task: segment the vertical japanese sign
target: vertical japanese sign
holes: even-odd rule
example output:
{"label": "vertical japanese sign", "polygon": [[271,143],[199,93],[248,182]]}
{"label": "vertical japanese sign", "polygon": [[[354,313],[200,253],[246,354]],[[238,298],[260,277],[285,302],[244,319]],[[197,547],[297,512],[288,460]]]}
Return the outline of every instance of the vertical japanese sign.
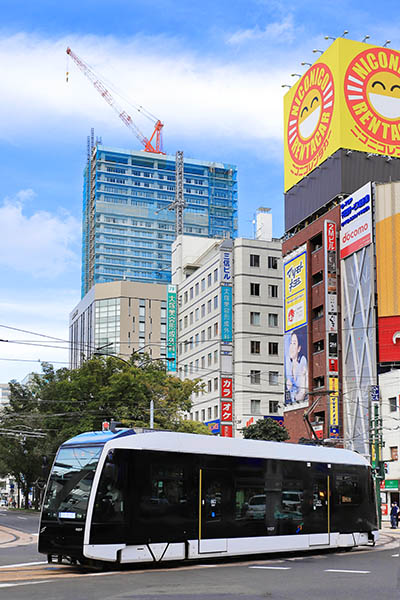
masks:
{"label": "vertical japanese sign", "polygon": [[305,244],[284,258],[284,346],[285,372],[285,407],[299,408],[299,403],[304,404],[308,402],[308,346],[307,339],[308,335],[307,300],[307,249]]}
{"label": "vertical japanese sign", "polygon": [[221,425],[221,437],[233,437],[233,429],[232,424],[225,424]]}
{"label": "vertical japanese sign", "polygon": [[221,285],[221,342],[232,342],[232,287],[227,285]]}
{"label": "vertical japanese sign", "polygon": [[232,401],[221,401],[221,421],[226,422],[232,422],[233,416],[233,414]]}
{"label": "vertical japanese sign", "polygon": [[329,387],[330,409],[330,417],[329,436],[334,438],[339,437],[339,390],[338,381],[339,381],[337,377],[329,377]]}
{"label": "vertical japanese sign", "polygon": [[177,368],[176,363],[176,349],[177,327],[177,290],[175,285],[169,284],[167,287],[167,356],[168,362],[167,369],[171,372],[176,372]]}
{"label": "vertical japanese sign", "polygon": [[221,283],[232,283],[232,252],[225,250],[221,252]]}
{"label": "vertical japanese sign", "polygon": [[232,398],[233,388],[233,382],[232,378],[228,378],[224,377],[222,378],[221,379],[221,397],[224,398]]}
{"label": "vertical japanese sign", "polygon": [[338,377],[338,304],[337,300],[338,296],[337,291],[337,227],[335,222],[325,220],[324,224],[325,272],[325,296],[326,300],[325,307],[325,315],[326,333],[325,344],[327,349],[326,356],[328,374]]}

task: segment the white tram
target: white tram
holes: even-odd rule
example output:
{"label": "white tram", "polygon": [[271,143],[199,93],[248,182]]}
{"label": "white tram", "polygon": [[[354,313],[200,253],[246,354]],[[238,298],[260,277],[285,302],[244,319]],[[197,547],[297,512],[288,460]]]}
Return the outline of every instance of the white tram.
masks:
{"label": "white tram", "polygon": [[378,536],[377,512],[370,466],[362,456],[347,450],[284,443],[245,440],[166,432],[135,433],[132,429],[115,432],[95,432],[79,435],[62,444],[52,467],[42,510],[38,544],[39,552],[47,554],[49,559],[62,556],[84,563],[88,561],[131,563],[170,561],[327,548],[349,548],[375,542]]}

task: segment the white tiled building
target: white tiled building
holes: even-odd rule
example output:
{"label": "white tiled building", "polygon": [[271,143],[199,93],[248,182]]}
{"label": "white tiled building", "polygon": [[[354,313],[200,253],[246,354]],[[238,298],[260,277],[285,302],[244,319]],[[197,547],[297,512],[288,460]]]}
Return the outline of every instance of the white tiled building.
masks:
{"label": "white tiled building", "polygon": [[[269,232],[262,234],[268,239],[201,239],[188,236],[179,236],[173,246],[172,265],[172,282],[178,286],[178,373],[181,378],[201,378],[205,389],[193,398],[192,419],[211,424],[213,430],[227,436],[241,436],[240,430],[246,425],[266,416],[279,417],[283,412],[283,405],[282,264],[281,241],[272,238]],[[221,415],[221,408],[228,411]]]}
{"label": "white tiled building", "polygon": [[[400,369],[393,369],[379,376],[380,399],[381,407],[382,429],[382,437],[384,445],[382,451],[382,460],[386,463],[387,469],[384,482],[381,485],[381,496],[382,506],[387,505],[387,512],[390,513],[391,504],[395,501],[399,503],[400,477],[400,464],[399,457],[400,435]],[[382,514],[384,519],[389,520],[389,515]]]}

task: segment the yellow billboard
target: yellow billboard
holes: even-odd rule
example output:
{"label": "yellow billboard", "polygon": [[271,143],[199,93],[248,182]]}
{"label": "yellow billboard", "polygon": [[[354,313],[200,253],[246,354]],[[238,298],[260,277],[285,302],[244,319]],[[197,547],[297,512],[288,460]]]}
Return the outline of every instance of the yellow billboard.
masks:
{"label": "yellow billboard", "polygon": [[301,326],[307,324],[307,291],[306,287],[307,281],[307,258],[306,245],[304,245],[284,258],[284,295],[285,325],[284,329],[285,333]]}
{"label": "yellow billboard", "polygon": [[289,90],[284,99],[284,152],[285,192],[337,150],[343,148],[396,157],[400,157],[400,51],[339,38],[323,53],[318,61],[311,66],[300,80]]}

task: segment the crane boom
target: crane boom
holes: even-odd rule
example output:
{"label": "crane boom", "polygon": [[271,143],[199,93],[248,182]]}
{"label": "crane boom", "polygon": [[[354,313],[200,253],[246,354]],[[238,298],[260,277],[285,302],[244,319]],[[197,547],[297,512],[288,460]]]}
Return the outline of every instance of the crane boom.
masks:
{"label": "crane boom", "polygon": [[162,133],[163,123],[157,118],[152,136],[148,139],[143,135],[128,113],[120,107],[114,98],[99,78],[85,62],[68,47],[66,52],[89,80],[104,99],[118,115],[119,117],[134,134],[144,147],[145,151],[154,153],[165,154],[162,150]]}

